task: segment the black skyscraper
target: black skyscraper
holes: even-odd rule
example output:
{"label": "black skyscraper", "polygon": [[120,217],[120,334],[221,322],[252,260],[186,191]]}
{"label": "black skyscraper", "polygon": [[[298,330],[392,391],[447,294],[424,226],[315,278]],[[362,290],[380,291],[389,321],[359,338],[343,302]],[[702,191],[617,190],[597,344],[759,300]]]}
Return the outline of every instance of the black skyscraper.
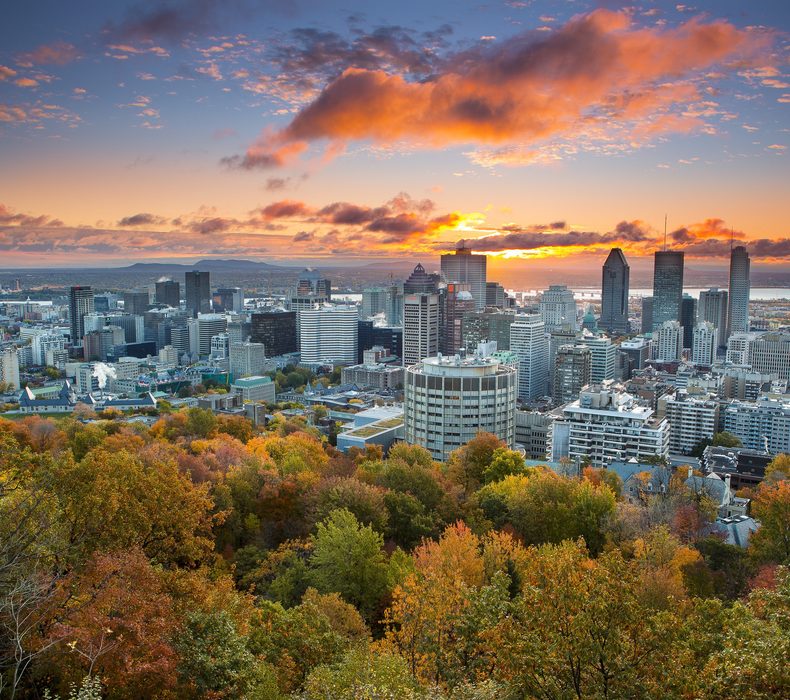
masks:
{"label": "black skyscraper", "polygon": [[186,309],[192,317],[196,317],[198,313],[207,313],[211,311],[210,301],[211,297],[210,284],[210,277],[208,271],[191,271],[185,273],[185,287]]}
{"label": "black skyscraper", "polygon": [[681,304],[683,292],[684,253],[677,251],[657,251],[655,254],[653,296],[653,329],[659,329],[665,322],[670,320],[681,321]]}
{"label": "black skyscraper", "polygon": [[82,345],[84,333],[84,315],[94,312],[94,296],[91,286],[71,286],[69,292],[69,317],[71,341],[74,346]]}
{"label": "black skyscraper", "polygon": [[156,283],[155,294],[155,301],[160,304],[164,304],[170,307],[179,308],[180,302],[180,285],[177,281],[169,280],[165,280]]}
{"label": "black skyscraper", "polygon": [[605,330],[613,334],[625,334],[629,333],[628,316],[629,284],[630,280],[630,268],[621,248],[612,248],[602,268],[602,312],[598,325]]}
{"label": "black skyscraper", "polygon": [[290,311],[288,312],[270,312],[252,313],[251,318],[251,331],[250,340],[255,343],[263,343],[266,357],[272,357],[297,352],[297,325],[296,312]]}
{"label": "black skyscraper", "polygon": [[681,303],[681,316],[680,321],[683,328],[683,348],[692,348],[693,340],[693,332],[697,317],[697,300],[689,295],[684,293]]}

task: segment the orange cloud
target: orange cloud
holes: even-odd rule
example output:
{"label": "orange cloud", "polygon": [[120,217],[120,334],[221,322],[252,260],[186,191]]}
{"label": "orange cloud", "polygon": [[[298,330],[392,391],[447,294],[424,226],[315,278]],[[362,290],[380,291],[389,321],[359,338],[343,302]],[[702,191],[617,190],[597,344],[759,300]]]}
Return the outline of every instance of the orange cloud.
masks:
{"label": "orange cloud", "polygon": [[17,61],[20,66],[26,67],[30,67],[34,65],[64,65],[73,61],[79,57],[79,53],[74,45],[62,41],[40,46],[30,52],[21,54],[17,57]]}
{"label": "orange cloud", "polygon": [[605,141],[617,127],[637,121],[657,111],[658,117],[640,126],[642,138],[669,131],[689,131],[703,125],[701,115],[683,112],[689,101],[698,99],[695,86],[687,82],[712,65],[738,60],[738,68],[749,64],[749,58],[771,41],[767,34],[739,29],[724,21],[705,23],[695,18],[673,29],[632,28],[629,13],[600,10],[574,18],[555,32],[536,39],[534,34],[523,34],[503,42],[491,42],[448,59],[444,70],[431,78],[417,82],[380,69],[348,68],[334,80],[280,132],[266,132],[245,156],[226,159],[227,164],[248,168],[285,165],[314,141],[327,140],[331,143],[365,140],[388,144],[405,143],[413,147],[436,148],[457,144],[510,145],[540,144],[548,139],[589,134]]}

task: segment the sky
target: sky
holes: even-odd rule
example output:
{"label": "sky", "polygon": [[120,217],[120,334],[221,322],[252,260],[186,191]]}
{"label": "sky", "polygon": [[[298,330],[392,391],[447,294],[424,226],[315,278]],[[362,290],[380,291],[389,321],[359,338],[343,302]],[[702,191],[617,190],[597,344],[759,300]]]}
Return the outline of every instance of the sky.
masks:
{"label": "sky", "polygon": [[649,256],[666,242],[702,265],[722,263],[733,241],[746,244],[755,262],[780,265],[790,263],[790,69],[788,65],[789,3],[778,0],[635,3],[564,1],[467,2],[456,0],[381,2],[288,0],[54,1],[8,0],[0,33],[0,267],[113,266],[146,260],[189,261],[211,257],[318,263],[332,261],[431,260],[463,243],[499,264],[589,265],[617,245],[630,257]]}

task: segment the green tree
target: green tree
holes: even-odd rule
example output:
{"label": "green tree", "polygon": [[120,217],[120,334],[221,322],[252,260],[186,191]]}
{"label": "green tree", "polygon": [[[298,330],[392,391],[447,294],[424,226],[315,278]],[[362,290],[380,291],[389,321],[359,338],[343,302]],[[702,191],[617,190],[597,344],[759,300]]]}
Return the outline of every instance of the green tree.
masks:
{"label": "green tree", "polygon": [[734,435],[726,431],[714,433],[711,443],[714,446],[728,447],[735,448],[743,446],[741,440]]}
{"label": "green tree", "polygon": [[526,467],[524,459],[520,453],[501,446],[493,452],[491,463],[483,470],[483,483],[489,483],[501,480],[507,476],[522,474],[526,472]]}
{"label": "green tree", "polygon": [[383,537],[371,527],[361,525],[350,511],[343,509],[331,512],[325,522],[317,524],[317,533],[312,537],[313,551],[310,560],[312,582],[319,591],[324,593],[337,592],[348,602],[356,606],[367,620],[374,620],[374,615],[388,589],[389,571],[386,557],[383,551]]}

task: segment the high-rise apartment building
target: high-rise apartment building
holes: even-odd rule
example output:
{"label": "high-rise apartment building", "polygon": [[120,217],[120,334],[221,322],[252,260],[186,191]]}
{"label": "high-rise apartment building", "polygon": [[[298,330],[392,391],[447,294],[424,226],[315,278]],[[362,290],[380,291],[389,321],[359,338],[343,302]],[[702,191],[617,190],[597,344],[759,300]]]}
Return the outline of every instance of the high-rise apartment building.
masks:
{"label": "high-rise apartment building", "polygon": [[653,303],[652,324],[653,330],[661,327],[665,321],[680,321],[683,290],[684,262],[684,253],[680,251],[655,251],[654,264]]}
{"label": "high-rise apartment building", "polygon": [[155,283],[155,303],[162,304],[178,309],[180,305],[180,285],[177,281],[171,280],[163,280]]}
{"label": "high-rise apartment building", "polygon": [[706,291],[701,291],[697,311],[697,320],[700,322],[710,322],[717,330],[718,342],[720,348],[725,348],[727,340],[727,328],[728,294],[727,290],[719,290],[716,286]]}
{"label": "high-rise apartment building", "polygon": [[602,312],[598,323],[600,328],[614,335],[624,335],[629,332],[628,313],[628,307],[630,283],[630,267],[621,248],[612,248],[602,268]]}
{"label": "high-rise apartment building", "polygon": [[317,364],[321,363],[353,365],[357,362],[358,328],[359,314],[356,306],[324,306],[311,309],[303,309],[300,313],[300,337],[301,359],[303,363]]}
{"label": "high-rise apartment building", "polygon": [[567,405],[563,410],[563,419],[552,424],[550,449],[553,456],[566,456],[579,463],[589,460],[593,467],[603,467],[614,461],[626,461],[633,458],[640,462],[649,457],[667,457],[669,450],[669,423],[664,419],[657,419],[653,409],[638,402],[629,394],[617,390],[608,382],[603,385],[591,385],[581,392],[579,399]]}
{"label": "high-rise apartment building", "polygon": [[518,358],[518,398],[525,402],[532,401],[547,394],[548,385],[548,342],[542,317],[537,313],[527,315],[517,315],[510,327],[510,349]]}
{"label": "high-rise apartment building", "polygon": [[89,286],[71,286],[69,292],[69,309],[68,313],[70,328],[70,334],[72,345],[77,346],[82,344],[82,339],[85,333],[84,322],[84,316],[94,311],[94,301],[92,288]]}
{"label": "high-rise apartment building", "polygon": [[597,336],[586,333],[580,338],[579,343],[584,345],[590,349],[591,355],[591,382],[598,383],[615,378],[617,346],[613,344],[611,338],[604,336]]}
{"label": "high-rise apartment building", "polygon": [[512,448],[515,443],[515,423],[517,384],[517,369],[503,365],[493,358],[474,355],[463,357],[427,357],[419,363],[406,368],[405,377],[404,422],[406,443],[424,446],[436,460],[446,461],[452,452],[466,444],[482,431],[494,434]]}
{"label": "high-rise apartment building", "polygon": [[577,310],[573,292],[564,285],[551,285],[542,295],[539,304],[540,313],[547,331],[564,330],[575,330]]}
{"label": "high-rise apartment building", "polygon": [[731,252],[729,282],[729,294],[728,327],[727,336],[736,333],[749,332],[750,267],[750,258],[744,246],[736,246]]}
{"label": "high-rise apartment building", "polygon": [[660,362],[669,363],[679,361],[682,355],[683,329],[678,320],[667,320],[658,328],[654,338],[654,359]]}
{"label": "high-rise apartment building", "polygon": [[718,330],[711,322],[701,321],[693,328],[692,355],[692,362],[695,364],[709,367],[715,362],[718,345]]}
{"label": "high-rise apartment building", "polygon": [[583,387],[589,384],[591,380],[591,369],[592,365],[590,349],[584,345],[562,345],[558,350],[554,361],[553,400],[556,406],[567,403],[577,399]]}
{"label": "high-rise apartment building", "polygon": [[185,273],[185,290],[186,310],[192,317],[196,317],[200,313],[209,313],[211,309],[211,300],[210,275],[208,271],[189,271]]}
{"label": "high-rise apartment building", "polygon": [[674,394],[662,396],[659,400],[659,406],[670,425],[669,449],[672,454],[687,455],[703,440],[710,440],[717,431],[719,416],[719,402],[709,398],[698,398],[690,397],[685,391],[679,391]]}
{"label": "high-rise apartment building", "polygon": [[21,389],[20,383],[19,362],[18,352],[16,346],[3,349],[0,353],[0,381],[4,382],[10,389],[17,391]]}
{"label": "high-rise apartment building", "polygon": [[750,402],[732,401],[722,406],[722,421],[724,430],[731,433],[741,440],[745,448],[766,452],[771,455],[782,453],[790,453],[790,400],[759,397],[754,403]]}
{"label": "high-rise apartment building", "polygon": [[441,255],[441,274],[447,282],[467,283],[478,310],[483,309],[486,305],[486,256],[473,254],[471,249],[462,245],[454,253]]}

